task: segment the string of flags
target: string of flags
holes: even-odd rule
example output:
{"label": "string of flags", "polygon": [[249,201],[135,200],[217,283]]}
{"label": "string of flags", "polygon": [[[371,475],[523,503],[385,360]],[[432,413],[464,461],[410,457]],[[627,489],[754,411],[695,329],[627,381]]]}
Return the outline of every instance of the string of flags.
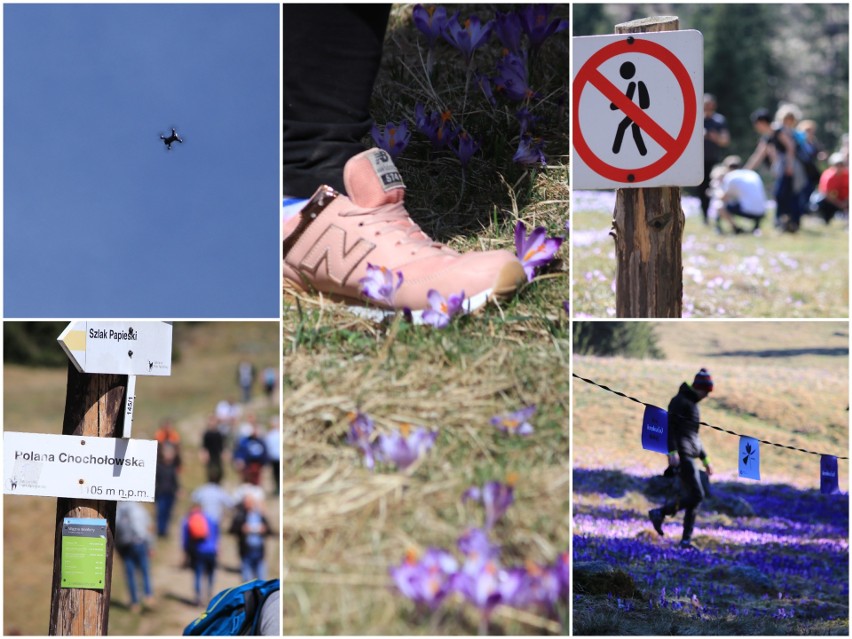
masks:
{"label": "string of flags", "polygon": [[[747,436],[699,420],[700,425],[739,437],[738,471],[741,478],[760,480],[760,445],[765,444],[820,456],[820,492],[824,494],[833,494],[839,492],[838,471],[838,459],[849,459],[845,457],[835,456]],[[572,372],[572,376],[606,391],[644,406],[641,440],[643,449],[668,455],[668,414],[666,410],[606,386]]]}

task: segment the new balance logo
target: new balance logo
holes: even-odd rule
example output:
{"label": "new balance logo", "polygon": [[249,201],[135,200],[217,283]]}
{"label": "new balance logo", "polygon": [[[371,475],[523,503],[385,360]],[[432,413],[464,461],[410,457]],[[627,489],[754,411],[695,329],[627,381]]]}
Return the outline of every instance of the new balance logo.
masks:
{"label": "new balance logo", "polygon": [[318,239],[298,265],[299,269],[309,272],[312,276],[317,276],[321,267],[325,264],[325,277],[339,285],[345,285],[354,270],[375,248],[375,244],[360,238],[352,246],[347,248],[345,230],[334,225],[330,225]]}

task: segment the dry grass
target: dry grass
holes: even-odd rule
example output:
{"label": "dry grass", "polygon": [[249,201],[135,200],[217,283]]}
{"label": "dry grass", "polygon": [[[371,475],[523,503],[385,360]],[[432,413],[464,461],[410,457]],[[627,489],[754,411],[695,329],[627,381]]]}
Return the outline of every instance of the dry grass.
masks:
{"label": "dry grass", "polygon": [[[475,321],[459,335],[416,335],[410,326],[396,326],[403,336],[376,341],[375,352],[343,359],[332,349],[299,349],[285,357],[288,388],[285,392],[285,481],[284,485],[285,627],[287,634],[371,634],[470,633],[476,625],[458,603],[430,625],[414,614],[414,607],[393,592],[388,570],[409,548],[452,547],[461,531],[482,521],[477,508],[460,504],[461,494],[469,485],[520,473],[515,502],[497,532],[508,564],[528,559],[548,563],[567,545],[568,531],[567,354],[556,349],[546,334],[525,326],[517,332],[535,338],[524,342],[511,334],[473,335],[489,325]],[[406,422],[441,429],[435,449],[403,473],[373,473],[362,467],[358,452],[344,443],[350,412],[358,408],[374,417],[381,431]],[[489,417],[532,403],[538,406],[535,435],[525,439],[507,439],[488,424]],[[505,610],[495,622],[517,633],[558,632],[558,624],[534,614]],[[285,329],[285,344],[293,337]],[[363,333],[370,340],[374,328]]]}

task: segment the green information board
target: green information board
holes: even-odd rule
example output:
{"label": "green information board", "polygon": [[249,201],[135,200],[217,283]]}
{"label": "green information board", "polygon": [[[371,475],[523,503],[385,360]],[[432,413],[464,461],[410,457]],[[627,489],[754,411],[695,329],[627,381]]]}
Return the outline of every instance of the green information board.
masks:
{"label": "green information board", "polygon": [[107,523],[106,519],[86,518],[64,518],[62,527],[61,562],[61,588],[80,588],[103,589],[106,570],[106,549]]}

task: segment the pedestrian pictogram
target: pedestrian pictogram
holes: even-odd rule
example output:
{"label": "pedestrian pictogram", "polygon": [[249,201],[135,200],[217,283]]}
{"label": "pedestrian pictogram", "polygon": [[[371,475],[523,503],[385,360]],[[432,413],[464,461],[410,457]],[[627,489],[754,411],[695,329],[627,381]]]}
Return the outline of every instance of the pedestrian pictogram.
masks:
{"label": "pedestrian pictogram", "polygon": [[703,140],[698,108],[703,90],[703,39],[699,31],[674,31],[630,35],[574,37],[573,119],[574,185],[578,188],[605,188],[698,185],[703,179]]}
{"label": "pedestrian pictogram", "polygon": [[[645,156],[647,151],[640,127],[626,114],[618,127],[612,149],[614,154],[620,153],[624,135],[630,126],[635,143],[640,155]],[[627,99],[633,101],[638,87],[638,103],[640,108],[644,110],[649,108],[650,100],[646,85],[643,81],[635,82],[630,81],[626,93]],[[622,78],[629,80],[635,76],[635,65],[628,61],[622,64],[620,68],[620,74]],[[610,102],[610,110],[620,109],[616,103]]]}

